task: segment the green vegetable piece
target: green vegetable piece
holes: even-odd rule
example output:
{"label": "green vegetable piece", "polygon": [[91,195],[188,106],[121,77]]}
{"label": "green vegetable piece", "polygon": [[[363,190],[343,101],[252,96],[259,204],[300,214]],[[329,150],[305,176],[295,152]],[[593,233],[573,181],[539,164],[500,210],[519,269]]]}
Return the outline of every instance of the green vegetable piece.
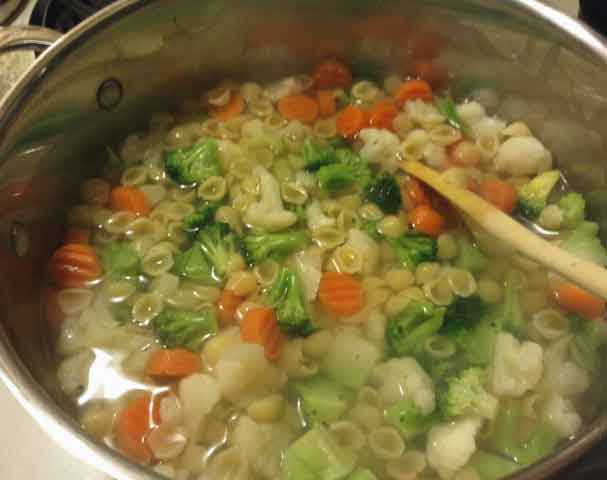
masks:
{"label": "green vegetable piece", "polygon": [[173,269],[174,273],[209,286],[219,286],[222,280],[214,275],[212,265],[207,258],[199,242],[194,242],[194,244],[187,250],[175,256]]}
{"label": "green vegetable piece", "polygon": [[282,331],[294,336],[305,336],[310,334],[314,329],[311,322],[311,318],[306,304],[304,300],[304,294],[302,285],[296,273],[287,267],[284,267],[276,280],[266,295],[266,300],[269,305],[273,307],[276,313],[278,324]]}
{"label": "green vegetable piece", "polygon": [[356,453],[339,446],[332,433],[318,424],[294,442],[285,452],[281,466],[281,480],[341,480],[354,470],[356,463]]}
{"label": "green vegetable piece", "polygon": [[220,204],[209,202],[205,202],[202,206],[197,209],[197,211],[184,218],[183,223],[183,230],[191,239],[195,238],[196,234],[202,229],[210,224],[214,221],[215,214]]}
{"label": "green vegetable piece", "polygon": [[573,334],[572,341],[570,348],[572,359],[575,363],[589,372],[593,375],[597,375],[601,370],[604,360],[603,346],[607,343],[607,324],[594,321],[589,321],[576,315],[569,315],[571,330]]}
{"label": "green vegetable piece", "polygon": [[294,388],[301,400],[301,406],[304,417],[309,425],[313,425],[321,422],[333,422],[341,418],[350,405],[352,400],[352,393],[340,384],[322,377],[318,376],[302,382],[295,383]]}
{"label": "green vegetable piece", "polygon": [[321,188],[328,193],[336,193],[346,188],[354,186],[359,187],[362,191],[371,180],[371,172],[366,161],[361,158],[358,154],[348,149],[337,149],[335,153],[337,161],[338,162],[323,166],[317,171],[317,176]]}
{"label": "green vegetable piece", "polygon": [[585,218],[586,201],[582,195],[578,193],[568,193],[561,198],[558,202],[558,204],[563,214],[563,219],[562,226],[569,228],[574,228],[583,222]]}
{"label": "green vegetable piece", "polygon": [[442,328],[441,333],[449,335],[454,333],[462,329],[470,329],[476,326],[487,311],[487,307],[477,295],[467,297],[458,297],[447,307]]}
{"label": "green vegetable piece", "polygon": [[385,410],[385,417],[386,421],[398,429],[405,439],[411,439],[426,432],[434,425],[440,421],[440,417],[434,414],[424,415],[414,403],[411,399],[408,398],[397,402]]}
{"label": "green vegetable piece", "polygon": [[398,212],[401,208],[401,196],[400,187],[394,176],[388,173],[383,173],[372,179],[365,189],[363,196],[367,200],[376,204],[387,214],[393,214]]}
{"label": "green vegetable piece", "polygon": [[221,168],[219,158],[217,141],[213,139],[208,138],[203,140],[191,147],[179,149],[168,153],[165,159],[165,169],[168,176],[174,181],[182,185],[191,185],[200,183],[212,176],[217,176],[221,175]]}
{"label": "green vegetable piece", "polygon": [[517,207],[517,211],[528,219],[535,220],[540,214],[542,210],[546,207],[549,196],[560,179],[561,175],[560,170],[551,170],[539,174],[521,188],[519,192]]}
{"label": "green vegetable piece", "polygon": [[336,162],[337,158],[335,150],[331,145],[323,147],[319,145],[309,138],[304,142],[303,151],[304,166],[306,170],[314,172],[318,171],[322,167]]}
{"label": "green vegetable piece", "polygon": [[455,343],[461,359],[465,364],[486,367],[492,362],[495,342],[497,334],[500,332],[500,328],[491,320],[493,315],[490,313],[474,327],[470,329],[463,329],[453,332],[452,339]]}
{"label": "green vegetable piece", "polygon": [[481,480],[498,480],[514,473],[522,467],[508,459],[482,450],[479,450],[474,453],[468,465],[473,468],[478,474]]}
{"label": "green vegetable piece", "polygon": [[445,117],[450,125],[455,128],[459,130],[464,130],[464,125],[459,116],[457,112],[456,107],[451,97],[447,96],[443,96],[434,98],[434,103],[439,112]]}
{"label": "green vegetable piece", "polygon": [[405,268],[412,270],[421,263],[435,260],[437,252],[437,242],[433,238],[423,234],[417,233],[407,233],[400,237],[387,239],[395,254],[398,259]]}
{"label": "green vegetable piece", "polygon": [[348,479],[346,480],[377,480],[377,478],[369,469],[358,468],[346,478]]}
{"label": "green vegetable piece", "polygon": [[127,242],[114,241],[109,243],[102,248],[100,253],[100,257],[103,267],[104,273],[109,274],[116,273],[126,275],[137,275],[139,268],[139,258],[133,247]]}
{"label": "green vegetable piece", "polygon": [[227,272],[230,261],[238,251],[236,235],[230,229],[229,225],[222,223],[216,223],[206,227],[200,231],[197,236],[197,243],[212,267],[212,273],[213,277],[223,279]]}
{"label": "green vegetable piece", "polygon": [[454,262],[454,266],[460,269],[467,270],[474,274],[479,273],[487,269],[489,262],[488,258],[472,243],[467,235],[463,232],[459,232],[456,236],[456,241],[458,249],[458,254]]}
{"label": "green vegetable piece", "polygon": [[307,236],[303,231],[293,230],[279,233],[251,234],[244,237],[241,244],[246,259],[250,265],[255,265],[269,258],[279,260],[284,258],[293,253],[306,247],[310,241]]}
{"label": "green vegetable piece", "polygon": [[178,310],[167,306],[152,322],[153,328],[156,335],[163,345],[168,348],[183,347],[192,351],[198,351],[202,345],[204,339],[210,335],[217,333],[218,329],[218,325],[214,310],[208,309],[194,312],[190,311]]}
{"label": "green vegetable piece", "polygon": [[110,303],[110,310],[114,318],[117,323],[123,325],[131,323],[132,319],[132,306],[128,304],[129,303],[124,301],[119,303]]}
{"label": "green vegetable piece", "polygon": [[445,312],[445,308],[436,308],[432,303],[424,301],[411,301],[403,311],[397,315],[389,319],[387,323],[385,336],[389,354],[393,356],[403,356],[412,354],[419,351],[423,346],[425,340],[434,335],[439,331],[442,326]]}
{"label": "green vegetable piece", "polygon": [[598,236],[599,229],[598,224],[585,221],[580,224],[560,243],[560,247],[581,258],[603,266],[607,265],[607,251]]}
{"label": "green vegetable piece", "polygon": [[494,319],[498,327],[502,328],[518,336],[522,335],[525,331],[526,326],[520,302],[520,298],[519,291],[520,289],[518,280],[513,273],[506,277],[505,283],[504,298],[502,305],[498,309],[498,315]]}
{"label": "green vegetable piece", "polygon": [[496,416],[498,408],[498,400],[485,389],[488,375],[486,370],[479,368],[470,368],[465,370],[458,375],[447,380],[447,389],[440,395],[439,400],[440,409],[445,417],[455,417],[469,415],[477,415],[491,420]]}
{"label": "green vegetable piece", "polygon": [[499,413],[494,422],[490,438],[487,439],[489,444],[498,452],[509,457],[515,462],[523,466],[529,465],[543,458],[554,450],[561,437],[545,420],[539,420],[534,423],[530,424],[530,419],[525,415],[520,401],[511,399],[502,402]]}
{"label": "green vegetable piece", "polygon": [[356,389],[365,384],[373,368],[377,363],[381,356],[378,348],[363,338],[351,332],[345,331],[341,331],[337,335],[330,349],[321,362],[321,370],[329,376],[333,380],[347,387]]}

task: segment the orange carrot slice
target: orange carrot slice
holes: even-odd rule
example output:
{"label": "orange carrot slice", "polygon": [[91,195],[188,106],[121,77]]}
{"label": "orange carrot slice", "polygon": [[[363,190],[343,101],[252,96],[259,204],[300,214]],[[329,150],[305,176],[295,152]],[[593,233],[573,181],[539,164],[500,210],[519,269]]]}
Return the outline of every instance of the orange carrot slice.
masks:
{"label": "orange carrot slice", "polygon": [[218,318],[221,326],[225,327],[234,323],[235,315],[237,309],[244,299],[230,290],[224,288],[217,302]]}
{"label": "orange carrot slice", "polygon": [[319,116],[319,104],[312,98],[305,95],[298,94],[281,98],[278,102],[278,110],[283,117],[288,120],[297,120],[307,124],[312,123]]}
{"label": "orange carrot slice", "polygon": [[408,80],[399,87],[396,93],[395,98],[397,105],[401,107],[408,101],[419,99],[425,101],[431,101],[433,97],[432,93],[432,89],[429,83],[423,80]]}
{"label": "orange carrot slice", "polygon": [[316,65],[312,72],[312,77],[314,81],[314,86],[319,89],[337,88],[348,89],[352,84],[352,74],[348,66],[338,60],[331,59],[325,60]]}
{"label": "orange carrot slice", "polygon": [[420,205],[429,205],[430,201],[429,196],[425,187],[420,181],[415,178],[411,177],[404,182],[401,188],[403,203],[403,208],[408,211],[411,210]]}
{"label": "orange carrot slice", "polygon": [[443,230],[445,224],[445,220],[441,214],[428,205],[419,205],[409,212],[409,221],[414,229],[427,235],[434,237],[438,236]]}
{"label": "orange carrot slice", "polygon": [[283,342],[282,335],[279,329],[276,317],[273,311],[266,307],[261,307],[250,310],[243,318],[240,326],[242,340],[248,343],[256,343],[263,347],[266,358],[271,361],[277,360],[280,356]]}
{"label": "orange carrot slice", "polygon": [[319,107],[319,112],[321,117],[328,117],[336,113],[337,108],[336,103],[335,93],[331,90],[319,90],[316,94],[316,99],[318,103]]}
{"label": "orange carrot slice", "polygon": [[49,266],[49,271],[51,278],[55,284],[61,287],[74,288],[84,287],[90,284],[101,276],[102,272],[102,267],[98,257],[94,248],[90,246],[81,244],[67,244],[57,249],[51,258]]}
{"label": "orange carrot slice", "polygon": [[369,122],[369,118],[368,113],[361,109],[352,105],[351,105],[342,110],[337,119],[336,125],[338,133],[345,138],[352,139],[364,128],[368,126]]}
{"label": "orange carrot slice", "polygon": [[340,316],[347,316],[355,314],[363,308],[363,289],[361,283],[351,275],[337,272],[325,272],[322,276],[319,288],[319,301],[324,308],[333,314]]}
{"label": "orange carrot slice", "polygon": [[209,108],[209,112],[211,116],[220,120],[227,120],[231,118],[241,114],[244,110],[245,106],[245,100],[241,94],[236,92],[232,92],[229,102],[225,105],[216,107]]}
{"label": "orange carrot slice", "polygon": [[144,464],[150,464],[153,459],[152,451],[146,443],[146,438],[155,425],[160,423],[158,407],[158,402],[154,402],[149,393],[145,393],[134,398],[125,406],[119,414],[116,424],[115,435],[115,443],[119,450],[132,459]]}
{"label": "orange carrot slice", "polygon": [[146,366],[146,373],[151,376],[160,377],[168,377],[181,378],[200,371],[201,367],[201,360],[199,356],[183,348],[175,348],[173,349],[164,349],[153,352],[150,357]]}
{"label": "orange carrot slice", "polygon": [[564,281],[555,281],[550,284],[551,294],[555,301],[565,310],[576,313],[590,320],[595,319],[604,318],[606,310],[606,306],[604,301],[598,297],[572,283]]}
{"label": "orange carrot slice", "polygon": [[515,188],[511,185],[499,179],[487,179],[480,184],[479,193],[481,197],[501,210],[506,213],[511,213],[516,206],[518,194]]}
{"label": "orange carrot slice", "polygon": [[373,107],[373,108],[370,112],[369,123],[371,127],[392,130],[393,128],[393,122],[398,113],[398,110],[394,104],[390,102],[380,102]]}
{"label": "orange carrot slice", "polygon": [[150,209],[145,193],[137,188],[129,187],[119,186],[112,189],[110,193],[110,207],[114,210],[121,210],[130,211],[138,215],[146,215],[149,213]]}

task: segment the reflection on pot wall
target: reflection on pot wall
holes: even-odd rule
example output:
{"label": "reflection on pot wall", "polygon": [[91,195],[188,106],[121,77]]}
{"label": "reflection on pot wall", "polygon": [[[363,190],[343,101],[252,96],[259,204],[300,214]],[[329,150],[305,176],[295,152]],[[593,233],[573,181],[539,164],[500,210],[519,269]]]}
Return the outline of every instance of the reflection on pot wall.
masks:
{"label": "reflection on pot wall", "polygon": [[[605,77],[605,50],[596,39],[590,38],[597,50],[593,56],[554,27],[501,1],[461,0],[457,2],[442,0],[313,0],[309,1],[247,0],[172,1],[132,1],[116,18],[96,20],[96,26],[63,50],[48,52],[49,66],[31,77],[28,91],[13,95],[5,106],[4,127],[0,139],[0,208],[5,226],[0,231],[0,263],[4,254],[7,268],[29,272],[21,282],[3,277],[0,299],[5,318],[15,344],[37,376],[42,379],[48,371],[48,352],[33,340],[47,336],[47,321],[39,321],[38,297],[45,258],[60,237],[61,225],[57,223],[67,203],[79,193],[74,189],[81,177],[99,168],[107,145],[115,145],[124,134],[144,125],[141,121],[153,112],[178,106],[181,122],[191,122],[194,127],[203,117],[197,92],[225,77],[254,79],[271,78],[304,70],[320,57],[335,56],[349,60],[357,74],[381,79],[385,74],[423,75],[437,87],[449,85],[455,97],[477,99],[490,111],[508,119],[523,119],[553,152],[557,163],[568,175],[573,186],[587,192],[593,214],[607,230],[607,192],[605,188],[605,151],[606,125],[601,120],[607,112]],[[32,243],[27,257],[16,259],[10,252],[10,226],[15,220],[23,224],[31,237],[44,240]],[[109,92],[110,104],[99,105],[99,88],[108,78],[119,82],[118,92]],[[77,38],[88,21],[69,34]],[[141,9],[136,15],[123,15]],[[153,145],[139,145],[144,150]]]}

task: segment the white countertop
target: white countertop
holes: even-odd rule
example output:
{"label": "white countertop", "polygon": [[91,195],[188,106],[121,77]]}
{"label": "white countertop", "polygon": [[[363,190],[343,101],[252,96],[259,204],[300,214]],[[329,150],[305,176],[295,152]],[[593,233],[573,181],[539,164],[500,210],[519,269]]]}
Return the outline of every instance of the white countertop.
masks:
{"label": "white countertop", "polygon": [[[0,404],[3,408],[1,417],[3,435],[0,436],[0,478],[7,480],[37,480],[60,479],[68,480],[76,478],[80,480],[108,480],[107,476],[98,473],[71,456],[51,441],[48,437],[21,407],[4,386],[0,383]],[[568,13],[575,15],[578,4],[577,0],[547,0],[547,2],[561,8]]]}

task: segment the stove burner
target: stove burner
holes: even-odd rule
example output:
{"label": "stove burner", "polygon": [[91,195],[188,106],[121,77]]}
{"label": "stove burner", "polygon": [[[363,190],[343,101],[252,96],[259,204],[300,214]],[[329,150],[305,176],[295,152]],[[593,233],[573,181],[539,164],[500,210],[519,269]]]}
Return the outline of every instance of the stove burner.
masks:
{"label": "stove burner", "polygon": [[83,20],[113,2],[115,0],[39,0],[34,10],[32,16],[31,23],[35,25],[39,25],[63,32],[67,31],[75,26]]}

